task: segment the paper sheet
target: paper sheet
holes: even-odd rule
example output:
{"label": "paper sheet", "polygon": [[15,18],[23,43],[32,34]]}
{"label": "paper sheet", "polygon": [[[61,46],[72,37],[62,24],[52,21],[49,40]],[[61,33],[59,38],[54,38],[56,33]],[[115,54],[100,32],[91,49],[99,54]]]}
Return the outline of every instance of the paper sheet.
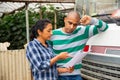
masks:
{"label": "paper sheet", "polygon": [[87,52],[79,52],[77,53],[76,53],[72,59],[64,65],[62,66],[69,68],[69,67],[73,67],[76,63],[81,62],[83,58],[87,55]]}

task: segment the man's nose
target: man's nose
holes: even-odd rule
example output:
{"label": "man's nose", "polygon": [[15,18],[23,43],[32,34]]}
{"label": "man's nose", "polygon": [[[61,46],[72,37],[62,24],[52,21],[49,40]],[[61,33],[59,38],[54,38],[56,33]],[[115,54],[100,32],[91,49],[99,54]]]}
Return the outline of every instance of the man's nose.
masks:
{"label": "man's nose", "polygon": [[74,26],[72,23],[70,26],[71,29],[75,27]]}

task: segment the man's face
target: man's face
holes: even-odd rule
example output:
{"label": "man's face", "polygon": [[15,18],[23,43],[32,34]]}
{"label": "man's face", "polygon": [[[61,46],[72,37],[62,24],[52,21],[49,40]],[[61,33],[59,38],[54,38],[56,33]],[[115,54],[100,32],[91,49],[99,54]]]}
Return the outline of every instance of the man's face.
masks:
{"label": "man's face", "polygon": [[79,19],[71,17],[66,17],[64,20],[65,25],[64,30],[66,33],[72,33],[76,28],[79,23]]}

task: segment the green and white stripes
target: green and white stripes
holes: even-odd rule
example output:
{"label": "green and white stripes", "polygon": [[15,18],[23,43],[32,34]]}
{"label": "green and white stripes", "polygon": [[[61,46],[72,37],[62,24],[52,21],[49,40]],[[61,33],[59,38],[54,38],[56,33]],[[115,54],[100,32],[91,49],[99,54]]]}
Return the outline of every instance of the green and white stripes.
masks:
{"label": "green and white stripes", "polygon": [[[57,54],[59,54],[61,52],[68,52],[68,53],[73,55],[82,50],[83,50],[84,46],[85,46],[87,41],[88,41],[88,39],[94,35],[99,34],[97,33],[103,32],[107,30],[108,26],[107,24],[100,20],[94,19],[97,21],[95,21],[96,23],[94,25],[80,26],[77,27],[76,30],[73,30],[75,31],[69,34],[62,31],[62,28],[61,28],[54,30],[53,29],[53,34],[51,38],[52,43],[54,52]],[[69,61],[70,61],[71,58],[69,58],[67,59],[58,61],[58,65],[62,65]],[[75,68],[76,73],[74,71],[74,75],[75,73],[76,75],[78,71],[76,71],[80,69],[82,65],[81,66],[81,62],[79,63],[74,66]]]}

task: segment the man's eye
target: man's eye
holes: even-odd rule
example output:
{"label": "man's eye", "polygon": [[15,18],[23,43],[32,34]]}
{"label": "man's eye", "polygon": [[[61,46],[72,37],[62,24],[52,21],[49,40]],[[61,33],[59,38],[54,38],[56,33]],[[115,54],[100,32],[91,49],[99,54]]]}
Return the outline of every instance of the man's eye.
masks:
{"label": "man's eye", "polygon": [[79,24],[74,24],[72,25],[77,26]]}
{"label": "man's eye", "polygon": [[72,24],[70,21],[69,24]]}
{"label": "man's eye", "polygon": [[72,24],[72,22],[67,22],[70,24]]}
{"label": "man's eye", "polygon": [[75,24],[69,21],[67,22],[71,25],[74,24],[72,25],[76,26],[79,24]]}

